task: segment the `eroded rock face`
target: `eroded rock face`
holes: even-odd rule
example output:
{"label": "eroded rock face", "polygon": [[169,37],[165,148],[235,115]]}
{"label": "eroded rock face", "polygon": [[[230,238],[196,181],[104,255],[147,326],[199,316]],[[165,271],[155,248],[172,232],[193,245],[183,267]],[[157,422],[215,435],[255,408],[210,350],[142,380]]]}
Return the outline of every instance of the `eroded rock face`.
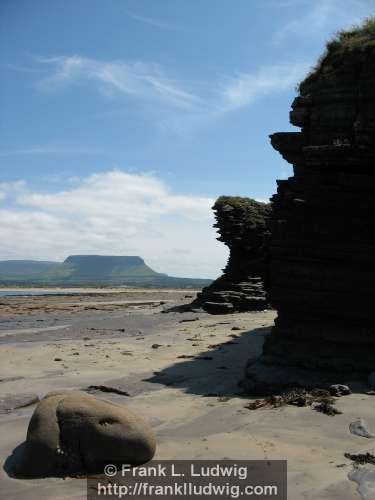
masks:
{"label": "eroded rock face", "polygon": [[251,392],[263,392],[287,385],[314,385],[320,381],[335,383],[364,375],[374,370],[375,330],[372,316],[373,311],[375,272],[375,21],[369,26],[344,34],[329,44],[327,52],[316,69],[300,86],[300,95],[293,101],[290,119],[292,124],[301,127],[301,132],[272,134],[271,143],[293,167],[294,176],[278,181],[278,192],[273,198],[270,247],[270,284],[268,297],[278,314],[272,333],[266,341],[261,361],[248,364],[244,386]]}
{"label": "eroded rock face", "polygon": [[30,421],[24,450],[18,462],[14,464],[14,475],[32,477],[80,474],[87,472],[101,473],[105,464],[138,464],[146,462],[153,457],[156,445],[153,431],[141,418],[125,408],[78,391],[67,391],[59,393],[50,393],[38,405]]}
{"label": "eroded rock face", "polygon": [[268,307],[268,303],[266,299],[263,282],[266,268],[268,229],[268,222],[271,211],[271,205],[259,202],[248,198],[232,197],[223,196],[218,199],[213,207],[216,219],[215,225],[220,235],[217,239],[223,242],[229,247],[230,253],[227,265],[223,271],[223,275],[202,291],[194,302],[194,306],[200,306],[208,312],[215,314],[224,314],[239,311],[262,310]]}

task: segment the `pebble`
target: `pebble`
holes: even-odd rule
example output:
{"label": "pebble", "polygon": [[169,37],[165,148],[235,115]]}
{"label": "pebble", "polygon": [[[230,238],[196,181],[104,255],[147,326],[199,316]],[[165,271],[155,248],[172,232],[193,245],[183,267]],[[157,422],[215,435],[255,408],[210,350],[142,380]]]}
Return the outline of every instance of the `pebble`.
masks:
{"label": "pebble", "polygon": [[362,437],[369,438],[374,438],[375,436],[374,434],[370,433],[367,422],[364,419],[360,418],[350,423],[349,428],[350,432],[355,435]]}

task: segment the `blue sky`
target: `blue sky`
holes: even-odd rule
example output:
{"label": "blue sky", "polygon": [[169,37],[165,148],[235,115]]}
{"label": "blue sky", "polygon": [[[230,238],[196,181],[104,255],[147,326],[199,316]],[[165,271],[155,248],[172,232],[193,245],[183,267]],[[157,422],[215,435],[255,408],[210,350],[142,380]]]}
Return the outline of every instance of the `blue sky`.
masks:
{"label": "blue sky", "polygon": [[338,29],[350,26],[375,12],[375,0],[7,0],[2,0],[0,7],[0,104],[1,108],[0,161],[0,232],[2,236],[0,258],[29,258],[59,260],[72,253],[139,254],[158,270],[181,276],[216,277],[225,264],[227,249],[215,240],[210,207],[214,199],[221,194],[248,196],[266,201],[275,190],[275,180],[290,175],[291,169],[269,145],[268,134],[289,129],[288,115],[296,84],[313,65],[327,41]]}

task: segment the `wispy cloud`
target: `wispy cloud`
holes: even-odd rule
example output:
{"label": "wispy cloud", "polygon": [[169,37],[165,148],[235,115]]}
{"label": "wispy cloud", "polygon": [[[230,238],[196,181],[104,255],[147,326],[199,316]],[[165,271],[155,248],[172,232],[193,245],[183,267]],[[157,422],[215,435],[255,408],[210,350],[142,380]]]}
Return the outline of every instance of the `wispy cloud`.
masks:
{"label": "wispy cloud", "polygon": [[340,29],[344,29],[362,21],[366,17],[374,14],[374,9],[375,5],[374,0],[344,0],[316,0],[313,2],[308,2],[302,16],[294,17],[287,23],[275,34],[275,42],[281,42],[291,37],[314,37],[319,36],[325,39],[331,36]]}
{"label": "wispy cloud", "polygon": [[[90,82],[96,85],[103,96],[125,95],[131,98],[152,100],[160,103],[161,118],[160,123],[168,128],[183,129],[217,119],[230,112],[250,106],[253,102],[262,97],[281,93],[294,87],[303,77],[309,67],[308,62],[294,61],[261,66],[250,72],[240,72],[234,76],[218,79],[210,84],[207,82],[205,93],[202,93],[202,87],[187,89],[170,77],[166,73],[159,65],[141,62],[111,61],[101,61],[78,56],[61,56],[47,59],[39,59],[40,62],[51,67],[51,75],[39,82],[42,89],[55,89],[61,86],[79,84]],[[194,82],[189,84],[194,88]]]}
{"label": "wispy cloud", "polygon": [[222,106],[223,110],[231,110],[248,106],[258,98],[267,95],[284,92],[284,91],[294,87],[306,72],[309,66],[308,62],[290,62],[292,63],[276,64],[268,66],[263,66],[251,73],[240,73],[237,77],[229,79],[222,91]]}
{"label": "wispy cloud", "polygon": [[195,108],[184,114],[183,119],[179,116],[170,116],[161,124],[167,129],[172,128],[176,132],[184,133],[189,130],[216,120],[221,119],[229,113],[247,108],[260,98],[279,94],[294,88],[298,82],[302,80],[310,66],[310,62],[296,62],[263,66],[251,72],[243,72],[233,77],[229,77],[216,84],[210,95],[203,99],[204,105]]}
{"label": "wispy cloud", "polygon": [[0,258],[31,258],[61,260],[71,253],[128,254],[139,254],[158,270],[171,274],[187,276],[216,277],[225,263],[227,254],[226,248],[216,241],[211,208],[214,200],[208,197],[201,197],[174,193],[160,178],[150,174],[139,174],[118,170],[113,170],[78,179],[70,188],[58,192],[42,193],[31,189],[25,182],[7,183],[0,184],[0,232],[2,236]]}
{"label": "wispy cloud", "polygon": [[136,62],[114,61],[109,62],[77,56],[61,56],[50,58],[40,58],[38,62],[49,65],[53,68],[52,73],[46,78],[40,81],[40,85],[45,89],[54,88],[61,85],[75,84],[85,82],[92,82],[99,85],[99,89],[107,96],[116,93],[124,94],[137,98],[161,101],[174,107],[186,109],[199,104],[199,98],[185,90],[172,79],[167,77],[160,66],[154,63]]}
{"label": "wispy cloud", "polygon": [[146,16],[140,15],[130,11],[126,10],[126,14],[131,18],[136,21],[159,29],[168,30],[174,30],[177,28],[174,26],[170,25],[170,24],[160,20]]}

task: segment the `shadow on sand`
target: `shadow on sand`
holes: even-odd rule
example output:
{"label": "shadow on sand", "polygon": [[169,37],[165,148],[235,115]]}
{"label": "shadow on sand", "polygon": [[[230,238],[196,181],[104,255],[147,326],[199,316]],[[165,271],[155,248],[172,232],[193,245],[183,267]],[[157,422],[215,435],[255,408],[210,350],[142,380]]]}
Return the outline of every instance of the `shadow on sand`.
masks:
{"label": "shadow on sand", "polygon": [[[152,377],[144,379],[143,381],[183,389],[189,393],[204,396],[228,396],[239,395],[240,389],[238,385],[243,376],[246,363],[250,357],[254,359],[260,356],[265,336],[270,333],[271,327],[261,327],[235,335],[232,331],[228,335],[229,341],[215,345],[215,336],[210,337],[212,341],[207,350],[196,355],[188,354],[191,350],[187,342],[187,354],[182,358],[178,358],[176,363],[158,372],[154,372]],[[202,340],[197,336],[190,341],[202,345],[210,343],[209,339]],[[185,357],[186,361],[179,361]]]}
{"label": "shadow on sand", "polygon": [[[3,465],[3,469],[9,477],[16,479],[37,479],[44,478],[50,476],[42,475],[27,475],[23,472],[24,454],[26,446],[26,440],[13,449],[11,454],[7,457]],[[65,477],[62,473],[61,476],[53,476],[56,477]]]}

